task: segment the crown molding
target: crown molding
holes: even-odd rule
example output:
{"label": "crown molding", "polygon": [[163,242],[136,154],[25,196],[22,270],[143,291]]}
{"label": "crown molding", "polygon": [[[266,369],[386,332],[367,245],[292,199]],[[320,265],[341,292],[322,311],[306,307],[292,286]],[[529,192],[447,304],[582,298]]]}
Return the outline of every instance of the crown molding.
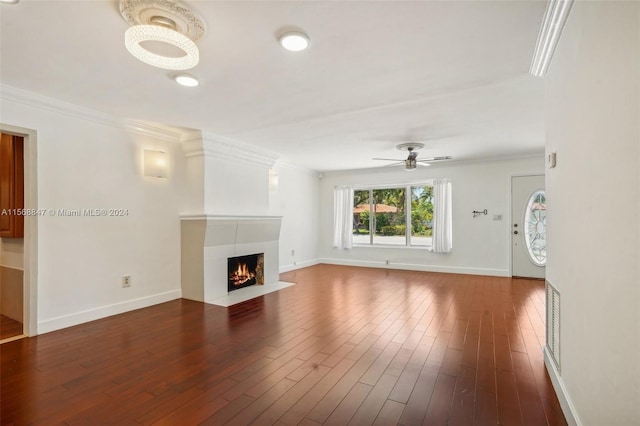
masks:
{"label": "crown molding", "polygon": [[85,120],[113,127],[120,128],[124,127],[124,121],[107,114],[103,113],[53,98],[27,91],[3,84],[0,87],[0,97],[5,100],[50,111]]}
{"label": "crown molding", "polygon": [[280,160],[276,160],[275,167],[279,169],[286,169],[291,170],[302,173],[312,176],[317,177],[320,171],[297,165]]}
{"label": "crown molding", "polygon": [[138,134],[152,137],[175,143],[180,143],[184,132],[179,130],[164,126],[130,120],[126,120],[126,127],[127,129]]}
{"label": "crown molding", "polygon": [[71,117],[133,132],[138,134],[176,143],[180,141],[182,133],[179,130],[157,125],[129,120],[125,120],[111,115],[87,108],[82,107],[71,103],[13,87],[4,84],[0,84],[0,97],[4,100],[41,109],[66,115]]}
{"label": "crown molding", "polygon": [[560,38],[573,4],[574,0],[549,0],[541,26],[535,48],[529,72],[534,76],[539,77],[543,77],[547,71]]}
{"label": "crown molding", "polygon": [[263,167],[270,168],[274,166],[278,158],[277,154],[267,150],[229,138],[200,131],[185,133],[181,140],[184,153],[186,157],[197,157],[201,156],[232,161],[239,161]]}
{"label": "crown molding", "polygon": [[[444,161],[431,163],[429,168],[422,167],[416,170],[432,170],[440,168],[448,167],[469,166],[505,162],[517,161],[536,160],[542,161],[543,166],[546,158],[544,150],[537,153],[525,153],[517,155],[513,155],[489,157],[473,158],[468,159]],[[365,173],[377,172],[375,173],[385,172],[393,173],[400,170],[405,171],[400,166],[396,167],[381,166],[377,167],[373,167],[354,169],[330,170],[322,171],[321,173],[332,176],[344,174]]]}

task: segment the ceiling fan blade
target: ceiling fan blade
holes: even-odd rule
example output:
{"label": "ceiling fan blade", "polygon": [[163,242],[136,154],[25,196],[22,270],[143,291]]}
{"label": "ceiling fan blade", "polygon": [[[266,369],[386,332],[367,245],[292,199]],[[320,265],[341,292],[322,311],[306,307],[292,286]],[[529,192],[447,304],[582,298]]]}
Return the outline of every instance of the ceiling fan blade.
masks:
{"label": "ceiling fan blade", "polygon": [[400,160],[396,158],[395,159],[383,158],[372,158],[372,160],[377,160],[388,161],[392,161],[401,162],[405,160]]}
{"label": "ceiling fan blade", "polygon": [[450,156],[441,156],[439,157],[432,157],[419,159],[416,161],[421,162],[430,162],[441,161],[450,160],[454,158]]}
{"label": "ceiling fan blade", "polygon": [[382,167],[397,167],[399,165],[404,164],[404,160],[400,161],[398,161],[388,164]]}

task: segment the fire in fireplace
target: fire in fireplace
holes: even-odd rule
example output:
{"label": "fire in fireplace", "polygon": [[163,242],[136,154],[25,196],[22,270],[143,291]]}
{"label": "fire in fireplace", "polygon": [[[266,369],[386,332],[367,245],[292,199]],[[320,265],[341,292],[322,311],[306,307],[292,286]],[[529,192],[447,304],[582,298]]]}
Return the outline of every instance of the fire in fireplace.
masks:
{"label": "fire in fireplace", "polygon": [[264,253],[228,258],[228,292],[253,285],[264,285]]}

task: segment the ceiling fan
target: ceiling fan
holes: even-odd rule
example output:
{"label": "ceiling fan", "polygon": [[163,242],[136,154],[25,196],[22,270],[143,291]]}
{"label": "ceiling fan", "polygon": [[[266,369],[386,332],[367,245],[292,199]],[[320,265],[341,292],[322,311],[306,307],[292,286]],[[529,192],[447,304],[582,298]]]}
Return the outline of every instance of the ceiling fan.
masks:
{"label": "ceiling fan", "polygon": [[417,150],[424,148],[424,144],[420,143],[410,142],[397,145],[396,148],[402,151],[408,151],[408,155],[406,159],[402,160],[385,158],[371,158],[374,160],[395,161],[387,166],[393,166],[403,164],[406,171],[412,171],[416,169],[418,164],[425,166],[430,166],[430,163],[441,161],[450,160],[454,157],[449,156],[431,157],[419,159],[417,158],[418,154]]}

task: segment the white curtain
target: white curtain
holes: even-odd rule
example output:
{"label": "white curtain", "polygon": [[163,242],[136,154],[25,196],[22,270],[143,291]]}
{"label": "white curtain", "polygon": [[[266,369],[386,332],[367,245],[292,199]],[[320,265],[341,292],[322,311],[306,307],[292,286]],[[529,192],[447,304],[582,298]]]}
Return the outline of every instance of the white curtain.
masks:
{"label": "white curtain", "polygon": [[452,207],[451,182],[447,179],[438,179],[433,182],[433,207],[434,211],[433,218],[433,237],[432,252],[447,253],[451,251],[452,247]]}
{"label": "white curtain", "polygon": [[353,189],[350,187],[336,187],[334,193],[334,247],[342,249],[348,249],[352,248],[353,216]]}

